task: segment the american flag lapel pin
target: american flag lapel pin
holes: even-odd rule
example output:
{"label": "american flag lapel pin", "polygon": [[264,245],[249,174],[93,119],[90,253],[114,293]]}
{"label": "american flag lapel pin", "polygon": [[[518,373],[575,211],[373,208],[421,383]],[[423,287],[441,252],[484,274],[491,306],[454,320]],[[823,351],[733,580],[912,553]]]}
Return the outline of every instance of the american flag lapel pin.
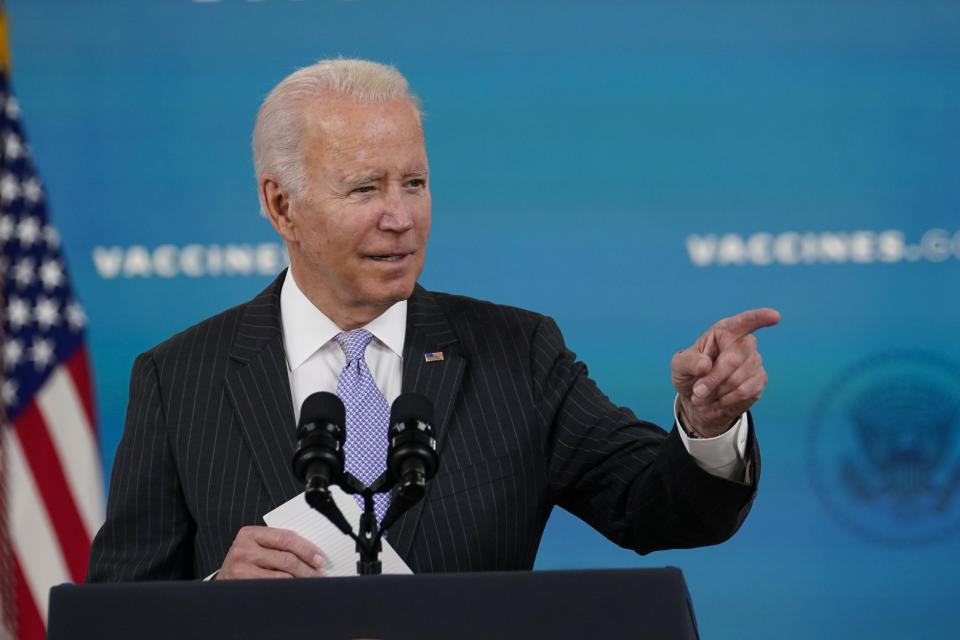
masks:
{"label": "american flag lapel pin", "polygon": [[439,361],[443,361],[444,357],[443,352],[429,352],[424,354],[425,360],[427,363]]}

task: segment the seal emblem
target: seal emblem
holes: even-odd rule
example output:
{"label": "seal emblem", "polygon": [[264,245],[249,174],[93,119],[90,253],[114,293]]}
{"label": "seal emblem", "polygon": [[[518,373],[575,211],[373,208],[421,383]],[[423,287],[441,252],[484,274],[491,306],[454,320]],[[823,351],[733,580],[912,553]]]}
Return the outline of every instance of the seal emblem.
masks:
{"label": "seal emblem", "polygon": [[813,483],[827,510],[839,521],[865,539],[885,545],[900,546],[927,544],[956,534],[960,527],[960,446],[957,429],[960,418],[960,366],[936,354],[917,351],[888,351],[853,364],[829,384],[813,415],[808,438],[808,456]]}

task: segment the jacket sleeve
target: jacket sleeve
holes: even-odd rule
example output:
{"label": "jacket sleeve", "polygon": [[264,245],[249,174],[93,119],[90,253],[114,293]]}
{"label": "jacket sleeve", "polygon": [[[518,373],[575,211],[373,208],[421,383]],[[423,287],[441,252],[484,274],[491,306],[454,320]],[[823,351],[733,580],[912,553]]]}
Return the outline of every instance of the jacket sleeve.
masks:
{"label": "jacket sleeve", "polygon": [[153,579],[181,579],[194,577],[192,548],[195,524],[186,506],[177,469],[172,456],[166,428],[167,408],[163,401],[156,361],[150,352],[139,355],[133,366],[125,428],[116,452],[110,484],[106,521],[92,543],[86,582],[127,581]]}
{"label": "jacket sleeve", "polygon": [[756,492],[759,457],[751,425],[748,449],[751,477],[749,484],[721,479],[702,470],[687,452],[675,430],[668,433],[656,425],[636,418],[631,410],[613,405],[587,374],[587,368],[565,347],[559,330],[551,319],[543,318],[534,335],[531,353],[537,410],[548,431],[550,486],[557,504],[581,518],[617,544],[644,553],[660,549],[692,547],[718,543],[730,537],[738,529],[749,510]]}

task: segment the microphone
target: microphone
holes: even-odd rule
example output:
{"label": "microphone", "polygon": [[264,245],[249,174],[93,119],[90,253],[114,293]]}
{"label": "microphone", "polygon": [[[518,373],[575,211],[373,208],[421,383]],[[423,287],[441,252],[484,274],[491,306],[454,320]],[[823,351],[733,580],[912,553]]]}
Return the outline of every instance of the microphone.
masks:
{"label": "microphone", "polygon": [[305,497],[309,505],[326,516],[344,533],[351,534],[352,529],[336,505],[329,491],[329,486],[337,484],[344,472],[345,412],[344,405],[336,395],[328,392],[317,392],[307,397],[302,406],[297,431],[298,444],[293,457],[292,464],[295,477],[305,484]]}
{"label": "microphone", "polygon": [[414,393],[407,393],[399,396],[392,405],[388,435],[387,472],[390,484],[398,484],[398,489],[381,523],[381,530],[386,530],[407,510],[424,496],[427,482],[435,475],[438,464],[437,448],[432,426],[434,415],[432,403],[425,396]]}

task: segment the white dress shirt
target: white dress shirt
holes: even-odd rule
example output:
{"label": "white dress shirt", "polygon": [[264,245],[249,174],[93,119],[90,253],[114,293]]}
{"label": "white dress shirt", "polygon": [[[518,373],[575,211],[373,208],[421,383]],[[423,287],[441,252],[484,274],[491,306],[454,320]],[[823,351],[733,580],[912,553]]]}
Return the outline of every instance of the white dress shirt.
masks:
{"label": "white dress shirt", "polygon": [[[311,303],[298,287],[290,270],[288,270],[280,294],[282,329],[295,418],[299,421],[299,413],[303,402],[310,394],[320,391],[336,392],[338,379],[345,362],[345,355],[334,337],[343,330]],[[375,337],[366,348],[365,359],[377,385],[390,405],[401,392],[403,347],[406,330],[407,301],[400,301],[363,327]],[[685,447],[700,467],[709,473],[727,479],[742,479],[745,475],[744,459],[748,428],[745,413],[733,428],[714,438],[689,438],[677,420],[677,401],[675,401],[674,412],[677,429]]]}
{"label": "white dress shirt", "polygon": [[[304,400],[313,393],[321,391],[336,393],[339,375],[346,362],[345,354],[334,338],[343,331],[337,325],[311,303],[298,287],[289,269],[280,293],[281,318],[285,351],[295,417],[299,422],[299,413]],[[391,406],[401,390],[402,353],[406,330],[407,301],[400,301],[363,327],[376,338],[367,345],[364,358],[379,389]]]}

